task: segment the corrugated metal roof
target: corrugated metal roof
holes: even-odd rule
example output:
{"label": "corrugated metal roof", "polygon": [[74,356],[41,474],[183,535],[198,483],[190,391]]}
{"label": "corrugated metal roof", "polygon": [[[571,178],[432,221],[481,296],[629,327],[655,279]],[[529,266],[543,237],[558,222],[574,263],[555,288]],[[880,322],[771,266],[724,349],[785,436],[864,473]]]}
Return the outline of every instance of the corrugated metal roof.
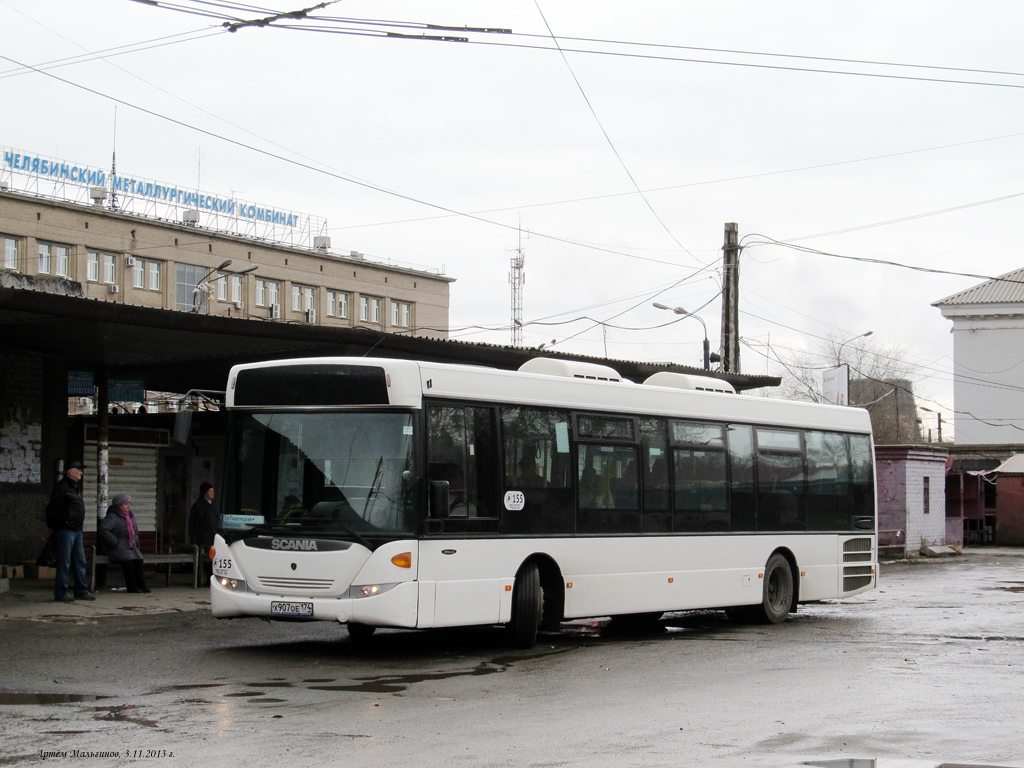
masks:
{"label": "corrugated metal roof", "polygon": [[998,466],[993,472],[995,473],[1014,474],[1024,474],[1024,454],[1019,454],[1011,457]]}
{"label": "corrugated metal roof", "polygon": [[932,304],[937,307],[942,306],[1024,302],[1024,268],[1004,274],[967,290],[954,294]]}

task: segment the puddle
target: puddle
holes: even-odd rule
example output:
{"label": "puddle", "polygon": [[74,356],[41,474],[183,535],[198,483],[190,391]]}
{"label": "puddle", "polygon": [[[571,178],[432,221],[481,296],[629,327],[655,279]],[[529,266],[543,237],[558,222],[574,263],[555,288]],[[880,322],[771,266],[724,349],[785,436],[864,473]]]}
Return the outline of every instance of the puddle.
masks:
{"label": "puddle", "polygon": [[515,663],[567,652],[567,648],[553,650],[545,649],[528,653],[498,657],[490,661],[482,662],[472,669],[451,672],[398,675],[390,675],[368,678],[355,678],[364,682],[351,685],[310,685],[309,690],[362,692],[373,693],[402,693],[411,685],[423,682],[445,680],[461,677],[476,677],[504,672]]}
{"label": "puddle", "polygon": [[95,709],[95,719],[105,721],[125,722],[152,728],[157,728],[158,724],[156,721],[140,717],[133,710],[139,709],[134,705],[120,705],[111,707],[100,707]]}
{"label": "puddle", "polygon": [[952,763],[888,758],[872,759],[851,759],[829,760],[818,762],[807,762],[805,765],[823,768],[1018,768],[1014,766],[1006,766],[990,764],[973,764],[957,762]]}
{"label": "puddle", "polygon": [[92,694],[52,693],[20,693],[0,692],[0,705],[46,705],[95,701],[112,697]]}

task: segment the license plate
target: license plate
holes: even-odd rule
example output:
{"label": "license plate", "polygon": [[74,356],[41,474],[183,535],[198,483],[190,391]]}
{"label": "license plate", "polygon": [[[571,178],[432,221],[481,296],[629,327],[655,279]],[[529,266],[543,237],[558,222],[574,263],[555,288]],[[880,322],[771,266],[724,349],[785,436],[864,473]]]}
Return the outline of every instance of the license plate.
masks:
{"label": "license plate", "polygon": [[313,602],[275,602],[271,602],[271,614],[281,616],[313,616]]}

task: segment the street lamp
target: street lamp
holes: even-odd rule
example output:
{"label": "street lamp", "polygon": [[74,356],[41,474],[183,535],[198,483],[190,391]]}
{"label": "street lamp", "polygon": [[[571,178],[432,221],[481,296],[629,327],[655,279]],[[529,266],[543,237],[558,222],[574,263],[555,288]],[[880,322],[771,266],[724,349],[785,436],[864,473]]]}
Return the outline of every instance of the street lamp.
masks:
{"label": "street lamp", "polygon": [[656,302],[652,305],[658,309],[671,311],[678,315],[693,317],[700,322],[704,330],[703,349],[703,354],[704,370],[710,370],[710,355],[709,342],[706,324],[700,316],[691,313],[681,307],[670,307],[661,303]]}
{"label": "street lamp", "polygon": [[201,287],[208,279],[214,273],[224,269],[232,263],[232,259],[227,259],[218,266],[207,272],[197,283],[193,291],[193,312],[198,312],[198,307],[197,302]]}
{"label": "street lamp", "polygon": [[857,335],[841,343],[837,351],[837,366],[842,364],[841,356],[843,347],[847,344],[860,338],[865,338],[873,335],[873,329]]}

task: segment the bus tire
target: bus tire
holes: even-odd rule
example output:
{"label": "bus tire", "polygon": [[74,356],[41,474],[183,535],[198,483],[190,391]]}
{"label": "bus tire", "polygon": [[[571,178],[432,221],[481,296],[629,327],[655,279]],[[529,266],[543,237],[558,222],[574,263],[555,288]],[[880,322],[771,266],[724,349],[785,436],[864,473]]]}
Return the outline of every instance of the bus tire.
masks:
{"label": "bus tire", "polygon": [[359,623],[348,622],[346,627],[351,640],[355,642],[365,642],[374,634],[376,627]]}
{"label": "bus tire", "polygon": [[511,619],[506,628],[508,641],[511,646],[518,648],[530,648],[534,645],[543,614],[544,599],[539,570],[535,562],[527,562],[520,569],[516,577],[513,590]]}
{"label": "bus tire", "polygon": [[792,570],[789,562],[783,555],[776,553],[770,557],[765,567],[763,586],[763,596],[762,603],[757,612],[760,622],[768,624],[778,624],[784,621],[790,612],[794,595],[794,582]]}

